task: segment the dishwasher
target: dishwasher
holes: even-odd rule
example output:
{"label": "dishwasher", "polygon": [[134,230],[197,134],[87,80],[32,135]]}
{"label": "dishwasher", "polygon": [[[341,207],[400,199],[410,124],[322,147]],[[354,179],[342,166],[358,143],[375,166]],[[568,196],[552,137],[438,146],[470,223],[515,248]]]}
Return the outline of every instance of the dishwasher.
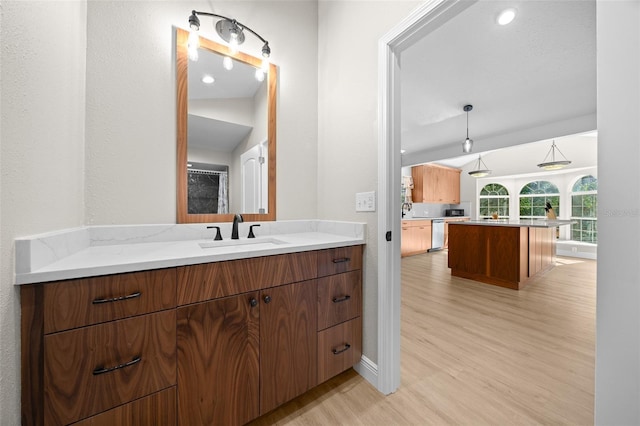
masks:
{"label": "dishwasher", "polygon": [[442,250],[444,243],[444,219],[433,219],[432,222],[432,247],[428,250],[429,252],[433,251]]}

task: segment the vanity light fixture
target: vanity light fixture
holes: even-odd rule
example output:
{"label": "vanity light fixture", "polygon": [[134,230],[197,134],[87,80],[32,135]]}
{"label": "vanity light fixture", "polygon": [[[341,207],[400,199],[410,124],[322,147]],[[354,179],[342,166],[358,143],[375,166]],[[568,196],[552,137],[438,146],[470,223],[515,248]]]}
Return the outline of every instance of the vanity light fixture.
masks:
{"label": "vanity light fixture", "polygon": [[[217,18],[222,18],[214,24],[216,31],[221,38],[228,43],[229,47],[233,53],[237,52],[237,47],[245,41],[245,30],[259,39],[263,44],[261,51],[263,59],[262,68],[264,72],[268,71],[269,63],[269,59],[271,52],[268,41],[250,28],[234,19],[212,13],[193,10],[189,18],[189,24],[191,29],[191,33],[189,39],[191,40],[193,35],[197,40],[197,32],[200,27],[200,20],[197,16],[209,16]],[[192,44],[197,49],[196,43],[189,43],[190,58],[196,57],[197,61],[197,54],[191,55]]]}
{"label": "vanity light fixture", "polygon": [[463,109],[466,113],[467,117],[466,138],[464,142],[462,144],[462,148],[464,153],[468,153],[471,152],[473,144],[473,140],[469,138],[469,128],[468,124],[469,112],[473,109],[473,105],[465,105]]}
{"label": "vanity light fixture", "polygon": [[490,174],[491,174],[491,170],[489,170],[484,162],[481,158],[481,154],[480,156],[479,154],[477,163],[475,169],[467,173],[472,176],[478,178],[486,176]]}
{"label": "vanity light fixture", "polygon": [[516,15],[516,13],[515,9],[511,8],[507,9],[506,9],[499,14],[497,19],[497,23],[502,26],[503,26],[507,25],[513,21]]}
{"label": "vanity light fixture", "polygon": [[[561,169],[572,163],[562,154],[562,153],[557,147],[553,139],[552,146],[548,152],[542,163],[536,165],[545,170],[556,170]],[[555,155],[556,150],[561,155],[564,160],[556,160]],[[551,155],[551,160],[547,161],[550,155]]]}

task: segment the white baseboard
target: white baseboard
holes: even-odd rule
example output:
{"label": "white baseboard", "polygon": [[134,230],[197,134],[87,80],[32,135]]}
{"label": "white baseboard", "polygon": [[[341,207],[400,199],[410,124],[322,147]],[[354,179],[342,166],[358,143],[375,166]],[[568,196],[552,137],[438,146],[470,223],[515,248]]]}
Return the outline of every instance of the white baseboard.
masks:
{"label": "white baseboard", "polygon": [[377,388],[378,380],[378,366],[369,359],[366,356],[362,355],[360,362],[354,366],[354,370],[360,374],[364,378],[375,387]]}

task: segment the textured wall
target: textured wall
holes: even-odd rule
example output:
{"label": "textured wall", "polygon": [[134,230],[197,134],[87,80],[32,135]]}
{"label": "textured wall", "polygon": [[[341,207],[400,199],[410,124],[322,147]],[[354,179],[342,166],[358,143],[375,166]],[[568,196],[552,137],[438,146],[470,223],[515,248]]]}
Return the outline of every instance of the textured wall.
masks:
{"label": "textured wall", "polygon": [[1,112],[1,120],[0,243],[0,390],[0,425],[19,425],[20,383],[19,291],[13,286],[14,262],[13,238],[48,231],[83,225],[84,88],[86,3],[82,1],[31,2],[2,0],[1,5]]}
{"label": "textured wall", "polygon": [[[187,19],[192,9],[212,12],[233,17],[255,29],[270,42],[273,62],[279,66],[277,156],[278,161],[277,190],[277,219],[316,218],[317,130],[317,7],[315,2],[286,1],[198,2],[189,3],[172,1],[95,1],[88,4],[86,172],[86,224],[174,223],[176,219],[175,192],[176,146],[175,89],[175,58],[172,26],[188,28]],[[214,20],[203,16],[201,34],[219,42],[213,28]],[[252,52],[259,52],[261,45],[248,36],[244,46]]]}
{"label": "textured wall", "polygon": [[319,33],[318,56],[319,60],[318,167],[318,208],[319,218],[367,222],[367,247],[365,252],[363,353],[372,361],[377,362],[377,235],[378,231],[377,213],[355,213],[355,192],[377,191],[378,131],[377,123],[378,113],[378,40],[412,11],[421,2],[413,1],[320,1],[319,6]]}

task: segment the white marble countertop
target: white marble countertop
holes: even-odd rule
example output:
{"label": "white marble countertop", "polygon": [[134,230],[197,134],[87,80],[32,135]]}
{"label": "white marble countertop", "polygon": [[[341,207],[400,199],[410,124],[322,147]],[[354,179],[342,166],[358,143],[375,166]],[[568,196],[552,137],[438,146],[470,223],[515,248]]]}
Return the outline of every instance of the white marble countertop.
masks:
{"label": "white marble countertop", "polygon": [[216,231],[205,229],[207,224],[86,227],[16,239],[16,265],[15,284],[26,284],[154,269],[314,250],[364,244],[366,225],[362,223],[319,221],[282,221],[278,222],[261,222],[261,227],[253,229],[258,237],[252,240],[244,237],[250,223],[240,224],[241,240],[229,240],[231,224],[218,224],[222,229],[223,241],[212,241]]}
{"label": "white marble countertop", "polygon": [[486,220],[478,220],[459,222],[455,225],[478,225],[491,226],[514,227],[533,227],[548,228],[573,224],[576,220],[561,220],[531,219],[512,220],[506,219],[488,219]]}

